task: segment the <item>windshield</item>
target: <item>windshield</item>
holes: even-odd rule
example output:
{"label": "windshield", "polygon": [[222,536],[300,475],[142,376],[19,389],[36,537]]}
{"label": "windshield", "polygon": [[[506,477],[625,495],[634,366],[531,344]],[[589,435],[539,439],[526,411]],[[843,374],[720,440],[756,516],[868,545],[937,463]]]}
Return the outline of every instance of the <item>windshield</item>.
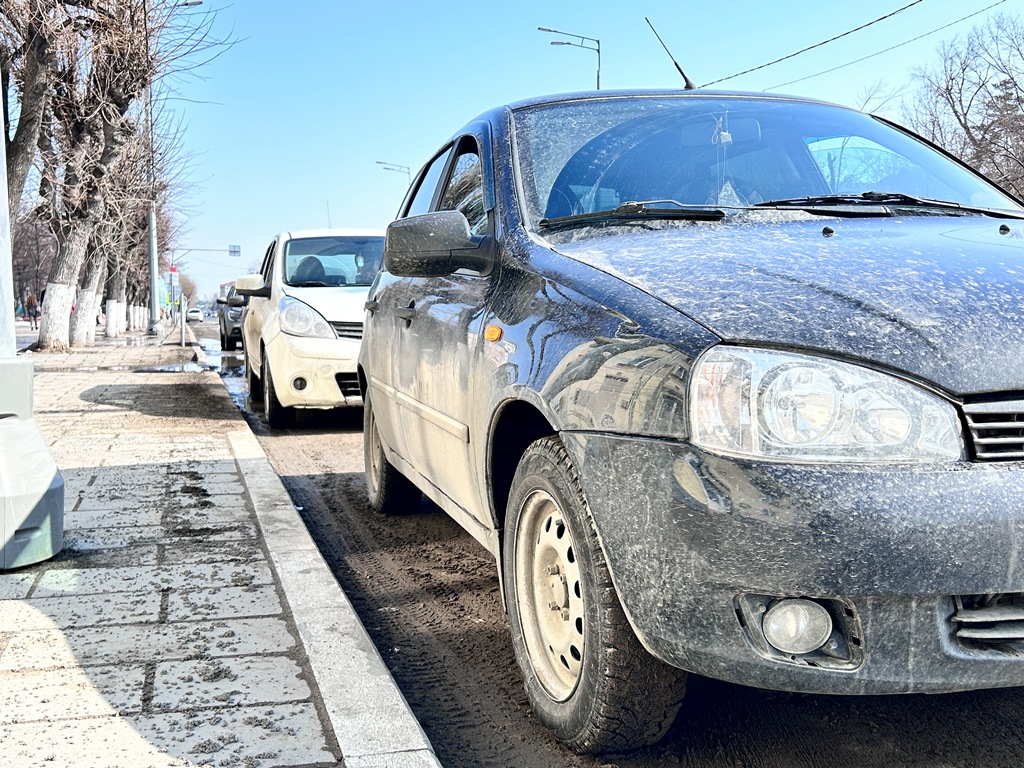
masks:
{"label": "windshield", "polygon": [[325,236],[293,239],[286,241],[284,263],[286,284],[295,286],[341,286],[348,285],[367,286],[371,284],[379,268],[384,246],[384,236]]}
{"label": "windshield", "polygon": [[582,100],[518,109],[514,118],[518,170],[524,195],[524,220],[534,229],[540,221],[600,211],[611,211],[628,202],[670,200],[684,206],[708,206],[725,209],[744,208],[769,201],[878,192],[949,201],[970,207],[1022,211],[1019,205],[984,180],[923,143],[866,114],[835,106],[765,98],[693,96],[673,98],[637,97]]}

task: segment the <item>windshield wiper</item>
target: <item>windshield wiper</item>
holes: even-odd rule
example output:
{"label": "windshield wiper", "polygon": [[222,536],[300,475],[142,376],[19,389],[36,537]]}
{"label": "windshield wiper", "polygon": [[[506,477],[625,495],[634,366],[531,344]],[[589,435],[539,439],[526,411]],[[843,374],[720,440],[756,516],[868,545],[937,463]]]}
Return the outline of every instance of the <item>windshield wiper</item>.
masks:
{"label": "windshield wiper", "polygon": [[326,282],[314,280],[308,280],[306,281],[292,282],[288,283],[289,286],[294,287],[323,287],[328,285]]}
{"label": "windshield wiper", "polygon": [[[643,202],[631,201],[610,210],[591,212],[561,217],[541,219],[537,224],[542,228],[550,230],[570,228],[577,226],[603,222],[633,221],[655,219],[675,219],[697,221],[719,221],[725,217],[725,213],[717,208],[697,206],[689,206],[674,200],[652,200]],[[675,208],[655,207],[649,206],[666,204],[676,206]]]}
{"label": "windshield wiper", "polygon": [[[870,191],[858,194],[838,194],[778,199],[757,203],[752,207],[797,208],[814,212],[814,208],[832,208],[836,206],[872,206],[925,208],[967,214],[980,214],[1000,218],[1024,218],[1024,213],[965,205],[956,202],[937,199],[918,197],[902,193]],[[893,215],[888,212],[879,215]]]}

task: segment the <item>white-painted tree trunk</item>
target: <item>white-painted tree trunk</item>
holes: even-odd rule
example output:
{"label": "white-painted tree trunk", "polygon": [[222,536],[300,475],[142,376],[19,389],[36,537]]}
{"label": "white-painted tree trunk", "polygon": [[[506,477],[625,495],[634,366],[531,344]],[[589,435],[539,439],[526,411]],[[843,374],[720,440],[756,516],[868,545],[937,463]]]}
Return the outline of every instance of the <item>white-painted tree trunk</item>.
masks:
{"label": "white-painted tree trunk", "polygon": [[70,319],[70,329],[69,338],[72,347],[80,347],[87,346],[89,342],[89,330],[95,326],[95,292],[84,289],[78,289],[75,304],[75,310]]}
{"label": "white-painted tree trunk", "polygon": [[91,321],[89,325],[87,342],[89,346],[94,346],[96,341],[96,333],[100,323],[103,301],[102,291],[98,291],[95,295],[92,303],[90,317]]}
{"label": "white-painted tree trunk", "polygon": [[106,303],[106,320],[105,329],[107,338],[116,338],[120,335],[118,319],[119,304],[116,300],[108,299]]}
{"label": "white-painted tree trunk", "polygon": [[76,290],[74,286],[50,282],[46,286],[46,294],[43,306],[43,314],[40,320],[39,329],[39,344],[42,349],[58,351],[66,350],[69,346],[71,309],[75,296]]}

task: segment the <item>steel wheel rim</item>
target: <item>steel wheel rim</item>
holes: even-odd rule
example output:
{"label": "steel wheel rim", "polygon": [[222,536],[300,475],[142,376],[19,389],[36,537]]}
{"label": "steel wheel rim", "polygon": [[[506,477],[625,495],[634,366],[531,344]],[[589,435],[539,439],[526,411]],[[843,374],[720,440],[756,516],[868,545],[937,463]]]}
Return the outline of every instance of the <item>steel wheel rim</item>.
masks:
{"label": "steel wheel rim", "polygon": [[531,492],[522,504],[516,538],[515,561],[515,595],[524,642],[531,665],[541,686],[554,701],[566,701],[579,683],[585,640],[585,620],[579,568],[575,545],[560,508],[550,494],[540,489]]}

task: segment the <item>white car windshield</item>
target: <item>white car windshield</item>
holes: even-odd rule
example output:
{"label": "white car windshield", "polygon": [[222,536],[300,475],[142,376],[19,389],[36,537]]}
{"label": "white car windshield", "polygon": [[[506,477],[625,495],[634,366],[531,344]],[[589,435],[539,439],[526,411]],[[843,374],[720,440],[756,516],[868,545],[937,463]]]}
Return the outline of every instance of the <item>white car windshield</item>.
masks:
{"label": "white car windshield", "polygon": [[740,210],[760,205],[881,205],[901,201],[905,205],[944,200],[956,206],[1003,210],[1019,216],[1023,208],[986,181],[923,142],[869,115],[842,107],[782,99],[709,95],[674,97],[610,97],[519,108],[514,114],[518,173],[525,195],[522,204],[525,221],[533,228],[541,221],[619,209],[630,202]]}
{"label": "white car windshield", "polygon": [[354,285],[367,286],[371,284],[378,270],[383,251],[384,241],[383,236],[324,236],[292,239],[286,242],[284,263],[285,281],[289,285],[306,287]]}

